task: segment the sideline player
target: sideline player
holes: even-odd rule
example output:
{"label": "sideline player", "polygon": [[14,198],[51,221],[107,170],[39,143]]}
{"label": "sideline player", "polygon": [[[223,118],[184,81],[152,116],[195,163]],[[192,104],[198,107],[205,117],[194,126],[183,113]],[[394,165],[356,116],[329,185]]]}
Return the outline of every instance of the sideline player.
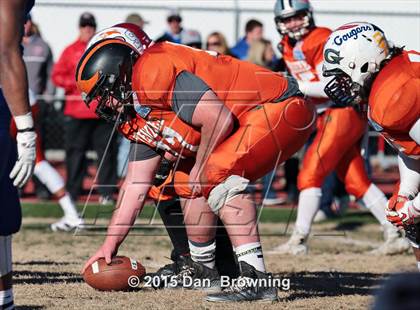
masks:
{"label": "sideline player", "polygon": [[[60,175],[45,158],[44,151],[42,145],[42,139],[40,133],[35,126],[37,136],[36,139],[36,156],[34,170],[34,174],[58,200],[58,202],[64,213],[64,216],[58,221],[50,225],[53,232],[60,231],[69,232],[82,225],[83,225],[83,220],[79,217],[75,203],[72,200],[69,194],[65,189],[65,184],[63,179]],[[29,89],[29,99],[33,118],[37,123],[39,108],[34,95]],[[12,121],[10,130],[12,137],[16,137],[17,133],[16,123]]]}
{"label": "sideline player", "polygon": [[[165,42],[153,45],[140,56],[127,44],[118,40],[98,41],[86,52],[80,61],[76,76],[78,86],[85,95],[85,102],[105,119],[116,121],[122,116],[127,136],[132,136],[138,143],[134,145],[136,155],[129,164],[127,177],[120,193],[119,205],[125,206],[116,210],[110,224],[107,237],[103,245],[84,267],[103,256],[108,262],[125,238],[143,203],[153,175],[162,157],[168,154],[179,161],[174,177],[176,193],[187,200],[184,211],[189,238],[191,227],[198,236],[194,243],[203,256],[214,256],[214,223],[217,213],[225,224],[239,262],[242,276],[248,278],[263,279],[271,276],[266,272],[256,222],[256,210],[251,199],[245,192],[249,180],[255,180],[297,151],[303,144],[311,132],[314,119],[313,109],[303,101],[295,81],[249,63],[240,61],[228,56],[214,54],[175,44]],[[247,285],[208,296],[207,301],[277,300],[277,290],[269,287],[253,287]],[[201,220],[198,225],[194,225],[197,217]]]}
{"label": "sideline player", "polygon": [[[0,280],[0,309],[14,309],[14,303],[12,285],[12,261],[11,246],[12,234],[19,230],[21,223],[21,212],[18,194],[15,186],[22,187],[29,179],[33,171],[35,156],[35,145],[36,135],[28,98],[28,86],[25,66],[22,58],[21,45],[20,46],[26,16],[34,5],[34,0],[15,0],[13,1],[0,1],[0,145],[1,149],[0,156]],[[11,114],[13,115],[18,131],[16,139],[18,156],[16,161],[15,143],[13,143],[9,133]]]}
{"label": "sideline player", "polygon": [[398,160],[400,176],[400,183],[394,195],[387,204],[387,214],[388,220],[398,227],[404,227],[405,233],[411,244],[420,270],[420,224],[415,224],[420,222],[420,197],[419,193],[420,185],[420,53],[415,51],[406,51],[401,48],[391,45],[387,40],[382,30],[374,24],[362,22],[354,22],[343,25],[332,33],[325,47],[324,54],[324,75],[333,77],[325,90],[331,99],[341,105],[353,105],[359,108],[368,103],[368,118],[374,129],[381,133],[387,141],[391,145],[398,151]]}
{"label": "sideline player", "polygon": [[293,76],[297,79],[300,88],[307,98],[317,104],[321,104],[322,110],[317,122],[317,132],[304,157],[303,164],[298,176],[298,186],[300,191],[296,223],[293,233],[288,242],[273,249],[270,253],[299,255],[306,254],[308,250],[307,241],[315,215],[320,208],[322,191],[321,187],[327,177],[335,170],[338,176],[344,183],[347,192],[362,200],[365,205],[383,227],[385,242],[371,253],[378,254],[396,254],[408,249],[409,245],[401,236],[397,229],[388,223],[383,207],[386,202],[386,198],[382,191],[374,184],[368,178],[360,148],[360,141],[366,130],[367,120],[358,112],[350,107],[335,106],[329,107],[330,102],[323,89],[329,80],[322,76],[323,54],[323,47],[331,32],[329,29],[315,26],[309,1],[295,0],[278,0],[275,7],[276,21],[279,31],[285,34],[282,43],[285,62]]}

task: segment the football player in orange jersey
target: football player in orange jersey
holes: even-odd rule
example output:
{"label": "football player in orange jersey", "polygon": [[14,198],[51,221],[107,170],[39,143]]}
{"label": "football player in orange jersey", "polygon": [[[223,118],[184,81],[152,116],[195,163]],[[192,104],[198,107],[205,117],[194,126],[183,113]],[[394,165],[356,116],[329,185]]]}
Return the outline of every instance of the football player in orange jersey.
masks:
{"label": "football player in orange jersey", "polygon": [[387,222],[383,206],[386,202],[386,198],[382,191],[368,179],[360,149],[360,141],[366,129],[367,121],[363,116],[352,108],[339,106],[327,107],[331,104],[324,90],[328,80],[322,76],[323,54],[324,45],[331,32],[328,28],[315,27],[312,15],[312,10],[308,0],[278,0],[275,7],[277,29],[284,35],[282,42],[284,58],[290,72],[298,81],[300,88],[308,100],[318,104],[318,111],[320,115],[317,122],[317,132],[313,142],[309,147],[304,157],[303,164],[298,176],[298,187],[300,191],[296,223],[293,233],[289,240],[273,249],[270,253],[283,254],[306,254],[308,249],[307,242],[313,220],[321,205],[321,187],[328,175],[335,171],[344,184],[347,192],[362,200],[366,206],[384,228],[385,243],[375,250],[375,254],[394,254],[408,249],[408,244],[400,235],[397,229]]}
{"label": "football player in orange jersey", "polygon": [[[309,136],[314,120],[314,111],[302,98],[294,79],[285,77],[255,65],[232,58],[166,42],[156,44],[148,48],[140,56],[130,45],[115,39],[109,39],[95,43],[86,51],[79,64],[76,76],[78,86],[85,96],[86,103],[105,119],[120,122],[119,127],[136,141],[133,160],[129,164],[127,177],[120,193],[119,207],[114,213],[105,242],[84,268],[102,256],[109,261],[125,238],[139,210],[143,205],[145,195],[150,187],[151,179],[162,157],[171,157],[179,161],[174,178],[176,193],[187,200],[184,209],[187,231],[197,248],[198,256],[211,258],[214,254],[214,230],[215,214],[219,215],[225,225],[239,261],[242,276],[257,279],[266,279],[271,276],[266,273],[256,221],[256,209],[245,190],[249,181],[259,178],[297,151]],[[247,285],[207,296],[208,301],[277,300],[277,290],[269,287],[253,287]],[[203,268],[214,269],[214,263],[210,259],[208,265],[202,264]]]}
{"label": "football player in orange jersey", "polygon": [[420,268],[420,203],[420,53],[413,51],[407,51],[391,45],[380,28],[370,23],[354,22],[343,25],[332,33],[325,47],[324,54],[325,60],[324,75],[333,77],[325,90],[331,99],[341,105],[354,105],[360,107],[368,103],[367,114],[370,122],[398,152],[398,160],[400,175],[400,184],[393,197],[387,202],[387,214],[388,220],[398,227],[404,227],[406,235],[413,247],[420,271]]}
{"label": "football player in orange jersey", "polygon": [[[196,267],[193,259],[198,258],[198,263],[202,260],[209,261],[208,257],[201,258],[199,253],[195,253],[196,248],[193,244],[189,245],[185,224],[182,214],[182,210],[179,198],[174,189],[173,180],[175,163],[165,158],[163,158],[157,171],[151,189],[147,195],[154,200],[161,218],[173,245],[173,249],[170,257],[173,262],[162,267],[156,272],[150,275],[155,278],[155,284],[160,288],[171,277],[178,276],[181,270],[188,266]],[[109,27],[98,32],[91,40],[88,45],[90,46],[100,40],[112,38],[119,39],[130,44],[140,55],[146,49],[155,43],[136,25],[128,23],[123,23]],[[221,276],[237,277],[239,271],[233,254],[231,250],[232,246],[224,226],[219,220],[217,224],[217,229],[215,241],[217,245],[214,257],[212,257]],[[132,124],[126,124],[119,127],[119,131],[130,141],[134,143],[137,142],[136,137],[132,128]],[[135,149],[133,146],[130,158],[135,157]],[[195,278],[210,276],[196,273]],[[137,133],[143,131],[139,129]],[[158,284],[156,280],[160,280]]]}

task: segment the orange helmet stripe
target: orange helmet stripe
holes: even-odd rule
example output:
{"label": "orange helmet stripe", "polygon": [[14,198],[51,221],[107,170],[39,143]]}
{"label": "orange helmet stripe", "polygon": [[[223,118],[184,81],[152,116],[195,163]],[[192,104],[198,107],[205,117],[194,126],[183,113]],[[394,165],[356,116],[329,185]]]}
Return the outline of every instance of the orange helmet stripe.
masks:
{"label": "orange helmet stripe", "polygon": [[76,80],[77,84],[82,83],[81,78],[83,70],[84,72],[85,66],[88,61],[97,50],[106,45],[114,43],[125,45],[133,49],[131,45],[121,40],[117,39],[106,39],[102,41],[100,41],[95,44],[89,49],[88,49],[82,57],[80,61],[80,66],[78,66],[78,70],[76,74]]}

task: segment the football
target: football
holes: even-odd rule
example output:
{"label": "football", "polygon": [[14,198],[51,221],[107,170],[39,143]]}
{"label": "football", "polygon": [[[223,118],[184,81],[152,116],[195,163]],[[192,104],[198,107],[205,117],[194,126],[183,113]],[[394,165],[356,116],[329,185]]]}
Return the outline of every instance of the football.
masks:
{"label": "football", "polygon": [[115,256],[109,265],[106,263],[104,257],[91,264],[85,271],[83,275],[84,281],[90,286],[98,290],[105,291],[122,291],[134,287],[136,287],[143,278],[146,272],[144,266],[139,262],[131,258],[123,256]]}

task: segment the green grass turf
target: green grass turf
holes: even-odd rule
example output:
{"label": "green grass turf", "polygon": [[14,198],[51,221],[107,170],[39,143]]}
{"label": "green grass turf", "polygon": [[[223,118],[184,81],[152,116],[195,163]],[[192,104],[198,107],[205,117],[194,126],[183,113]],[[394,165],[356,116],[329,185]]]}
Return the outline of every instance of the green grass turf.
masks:
{"label": "green grass turf", "polygon": [[[62,211],[58,204],[53,202],[42,202],[38,203],[22,203],[23,217],[50,218],[60,218],[62,215]],[[283,223],[290,221],[293,223],[296,218],[296,209],[288,208],[264,208],[259,210],[260,222]],[[345,217],[328,220],[340,224],[350,224],[354,223],[358,224],[375,223],[376,221],[370,214],[369,212],[362,210],[350,210]],[[93,204],[87,206],[83,217],[87,219],[100,218],[110,218],[112,214],[113,208],[112,206],[102,206]],[[154,206],[150,205],[146,205],[143,209],[140,215],[140,218],[145,219],[160,219],[159,214]],[[83,205],[78,206],[79,211],[83,211]]]}

